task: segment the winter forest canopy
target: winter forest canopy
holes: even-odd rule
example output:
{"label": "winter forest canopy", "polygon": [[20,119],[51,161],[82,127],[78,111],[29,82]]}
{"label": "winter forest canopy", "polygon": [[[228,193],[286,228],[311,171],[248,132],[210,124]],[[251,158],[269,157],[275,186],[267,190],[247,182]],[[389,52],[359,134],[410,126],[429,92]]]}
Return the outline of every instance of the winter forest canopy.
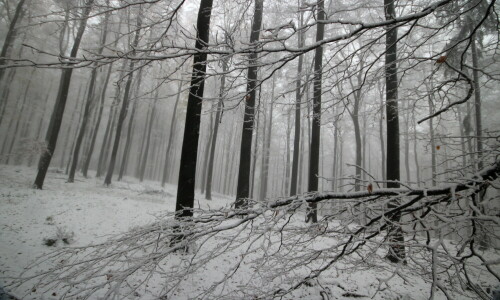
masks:
{"label": "winter forest canopy", "polygon": [[[22,299],[38,299],[43,296],[65,299],[480,299],[500,298],[500,140],[499,6],[495,0],[354,0],[294,0],[0,0],[0,178],[0,202],[4,209],[0,241],[0,268],[10,266],[8,272],[0,273],[0,291]],[[70,225],[75,205],[96,204],[103,214],[81,223],[106,237],[78,241],[78,232],[70,233],[58,226],[55,240],[38,235],[30,250],[8,246],[22,220],[9,213],[22,200],[28,207],[63,209],[41,219],[47,231],[55,226],[54,218],[65,218]],[[136,224],[119,212],[139,196],[149,216]],[[120,217],[126,226],[119,232],[97,227],[92,222],[108,223]],[[19,261],[22,250],[33,254],[28,261]]]}

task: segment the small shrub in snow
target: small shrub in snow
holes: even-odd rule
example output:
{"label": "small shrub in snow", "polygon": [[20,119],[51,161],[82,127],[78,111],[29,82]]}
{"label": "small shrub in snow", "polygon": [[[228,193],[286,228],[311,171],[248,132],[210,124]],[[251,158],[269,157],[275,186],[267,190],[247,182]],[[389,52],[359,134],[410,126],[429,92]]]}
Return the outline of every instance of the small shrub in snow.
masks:
{"label": "small shrub in snow", "polygon": [[50,247],[52,246],[56,246],[58,241],[60,240],[63,244],[67,245],[71,244],[74,240],[74,233],[69,231],[65,228],[57,227],[57,231],[56,232],[55,237],[48,238],[44,238],[43,240],[43,244]]}

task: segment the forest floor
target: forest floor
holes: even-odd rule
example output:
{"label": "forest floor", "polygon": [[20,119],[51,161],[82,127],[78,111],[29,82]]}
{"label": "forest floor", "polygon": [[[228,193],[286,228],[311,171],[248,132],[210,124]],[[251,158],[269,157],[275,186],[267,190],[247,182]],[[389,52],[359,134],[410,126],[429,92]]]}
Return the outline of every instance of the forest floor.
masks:
{"label": "forest floor", "polygon": [[[1,291],[9,282],[9,277],[18,276],[31,261],[38,257],[64,245],[63,241],[56,237],[67,236],[71,246],[81,246],[103,241],[112,236],[126,231],[132,228],[154,222],[156,214],[167,211],[173,211],[175,203],[176,186],[171,185],[161,188],[158,182],[146,182],[140,183],[135,179],[127,178],[108,187],[103,186],[101,179],[91,178],[85,179],[78,177],[74,183],[66,183],[66,175],[54,169],[48,174],[43,190],[36,190],[31,187],[36,171],[26,167],[0,166],[0,299],[8,299]],[[387,290],[376,293],[378,283],[375,269],[354,273],[346,273],[336,270],[323,274],[322,285],[329,287],[335,299],[406,299],[428,299],[430,286],[417,278],[412,282],[398,281]],[[317,286],[305,286],[293,296],[297,299],[323,299]],[[232,197],[215,194],[213,200],[209,202],[210,208],[227,207],[234,201]],[[197,194],[195,205],[205,209],[209,207],[201,194]],[[32,293],[28,299],[58,299],[58,297],[36,295]],[[189,291],[185,291],[181,298],[189,297]],[[56,242],[51,246],[44,245],[51,240]]]}

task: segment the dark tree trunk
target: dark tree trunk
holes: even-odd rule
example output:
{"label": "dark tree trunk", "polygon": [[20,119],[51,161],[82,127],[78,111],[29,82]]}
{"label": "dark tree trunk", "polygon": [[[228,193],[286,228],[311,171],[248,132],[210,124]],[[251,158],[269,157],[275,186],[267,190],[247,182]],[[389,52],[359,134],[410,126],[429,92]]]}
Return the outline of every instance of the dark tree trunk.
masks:
{"label": "dark tree trunk", "polygon": [[478,170],[482,170],[483,166],[482,156],[483,148],[482,136],[481,103],[481,93],[479,81],[479,74],[478,70],[479,66],[477,49],[475,35],[474,35],[472,39],[471,47],[473,67],[474,90],[475,106],[475,120],[476,126],[477,146],[477,150]]}
{"label": "dark tree trunk", "polygon": [[[387,26],[386,39],[385,67],[386,85],[386,99],[387,131],[387,172],[388,188],[398,188],[400,179],[400,158],[399,135],[398,91],[397,64],[397,27]],[[390,216],[390,220],[392,223],[388,228],[389,251],[387,255],[387,259],[392,262],[396,262],[405,261],[405,255],[404,238],[401,226],[399,224],[402,215],[398,212]],[[386,21],[394,19],[396,14],[394,0],[384,0]],[[389,209],[397,207],[397,203],[389,203]]]}
{"label": "dark tree trunk", "polygon": [[[62,69],[60,84],[58,94],[54,108],[46,137],[47,145],[47,149],[41,156],[39,162],[37,175],[33,186],[38,189],[42,189],[46,174],[55,149],[61,125],[70,85],[73,70],[72,68]],[[87,20],[91,10],[94,0],[88,0],[85,5],[83,13],[81,17],[79,26],[70,55],[71,58],[76,58],[78,51],[86,26]]]}
{"label": "dark tree trunk", "polygon": [[[292,171],[291,175],[290,192],[290,196],[293,196],[297,194],[297,182],[299,170],[299,157],[301,145],[300,141],[301,129],[301,101],[302,103],[301,95],[302,97],[301,88],[302,83],[301,81],[302,77],[303,55],[300,55],[298,60],[297,73],[296,87],[295,94],[295,114],[294,137],[293,156]],[[298,33],[298,46],[299,48],[303,47],[304,43],[304,34],[301,29]],[[299,18],[300,22],[300,29],[303,25],[303,12],[300,12]]]}
{"label": "dark tree trunk", "polygon": [[[313,115],[311,135],[310,157],[309,166],[309,173],[308,192],[318,192],[319,160],[320,143],[321,115],[322,77],[322,69],[323,47],[320,46],[315,49],[314,73],[314,77],[313,81],[314,85],[313,94]],[[324,34],[324,30],[325,24],[321,22],[325,19],[324,0],[318,0],[317,5],[317,22],[316,42],[323,40]],[[306,215],[306,222],[317,223],[317,203],[309,203]]]}
{"label": "dark tree trunk", "polygon": [[[249,191],[251,159],[252,140],[255,111],[255,105],[257,81],[257,73],[258,69],[257,64],[257,53],[253,52],[249,55],[248,77],[246,95],[244,101],[245,109],[244,120],[242,129],[240,153],[240,161],[238,173],[238,179],[236,195],[235,208],[245,208],[248,204]],[[255,7],[249,44],[255,44],[259,39],[260,31],[262,23],[263,5],[264,0],[255,0]]]}
{"label": "dark tree trunk", "polygon": [[[26,0],[20,0],[17,5],[16,9],[9,26],[0,54],[0,66],[5,65],[5,59],[8,57],[16,36],[16,26],[19,21],[21,21],[23,13],[23,6]],[[1,82],[5,73],[6,69],[0,67],[0,82]],[[4,103],[0,103],[0,107],[4,105]]]}
{"label": "dark tree trunk", "polygon": [[[176,204],[176,218],[191,217],[193,214],[192,210],[194,201],[196,170],[200,122],[205,79],[207,54],[203,52],[198,52],[194,54],[192,75],[187,107],[183,141],[181,155]],[[209,39],[209,33],[212,4],[213,0],[202,0],[200,4],[197,21],[197,37],[195,47],[197,49],[202,49],[207,46]]]}
{"label": "dark tree trunk", "polygon": [[[122,127],[127,113],[130,91],[132,83],[133,77],[133,72],[135,65],[135,60],[131,60],[129,66],[129,73],[125,88],[124,94],[117,125],[114,143],[113,144],[110,161],[104,183],[106,185],[110,185],[115,166],[117,154],[121,136]],[[140,37],[140,31],[142,24],[142,11],[140,7],[139,15],[137,18],[137,23],[135,37],[132,45],[132,49],[136,49],[139,43]],[[132,50],[132,54],[136,54],[134,50]]]}
{"label": "dark tree trunk", "polygon": [[171,157],[172,143],[175,132],[176,122],[176,114],[177,108],[179,101],[182,88],[182,84],[183,82],[184,81],[180,80],[176,97],[176,99],[173,110],[171,120],[168,140],[167,144],[167,148],[165,154],[165,159],[162,178],[162,187],[164,187],[166,182],[167,182],[169,171],[170,173],[169,162],[169,158]]}
{"label": "dark tree trunk", "polygon": [[150,115],[145,144],[144,154],[142,158],[141,167],[139,177],[141,183],[144,179],[149,150],[151,135],[154,122],[155,113],[155,109],[158,98],[158,89],[157,89],[155,94],[155,98],[151,108],[151,115]]}
{"label": "dark tree trunk", "polygon": [[211,146],[209,162],[207,174],[206,191],[205,198],[208,200],[212,200],[212,186],[213,178],[214,160],[217,141],[219,127],[220,121],[221,123],[222,106],[225,93],[225,74],[228,68],[227,61],[223,60],[222,64],[222,68],[223,74],[221,77],[221,83],[216,115]]}

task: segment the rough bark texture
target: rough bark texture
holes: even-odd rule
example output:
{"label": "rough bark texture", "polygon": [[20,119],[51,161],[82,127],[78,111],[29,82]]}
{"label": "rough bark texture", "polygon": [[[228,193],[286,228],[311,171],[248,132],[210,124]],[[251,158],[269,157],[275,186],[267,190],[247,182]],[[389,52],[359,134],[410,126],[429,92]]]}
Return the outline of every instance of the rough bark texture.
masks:
{"label": "rough bark texture", "polygon": [[[242,208],[246,207],[248,203],[251,165],[251,159],[252,139],[254,123],[257,80],[257,73],[258,69],[257,64],[257,53],[252,52],[249,56],[249,62],[247,78],[247,91],[244,102],[245,106],[244,122],[242,129],[240,155],[240,159],[235,206],[237,208]],[[262,24],[263,4],[264,0],[255,0],[255,8],[252,26],[252,31],[250,37],[250,44],[253,44],[259,40],[260,30]]]}
{"label": "rough bark texture", "polygon": [[[201,52],[194,54],[193,68],[189,95],[188,100],[183,141],[182,147],[176,204],[176,217],[189,217],[193,215],[192,210],[194,202],[195,183],[198,145],[199,138],[200,118],[204,88],[206,67],[207,54]],[[197,49],[203,49],[208,44],[209,38],[209,32],[212,4],[213,0],[201,0],[197,21],[197,37],[195,47]]]}
{"label": "rough bark texture", "polygon": [[[323,47],[321,46],[316,48],[315,53],[314,72],[313,105],[313,115],[311,135],[309,170],[308,192],[317,192],[318,190],[319,161],[320,141],[321,116],[322,74],[322,69]],[[324,0],[319,0],[317,3],[317,20],[318,20],[316,36],[316,42],[323,40],[324,34],[324,23],[320,22],[325,19],[324,4]],[[309,203],[307,211],[306,222],[317,223],[317,203]]]}
{"label": "rough bark texture", "polygon": [[[387,131],[387,172],[388,188],[398,188],[400,179],[400,158],[399,135],[398,91],[397,64],[397,27],[388,26],[386,34],[385,72],[386,82],[386,99]],[[387,259],[393,262],[405,261],[405,255],[404,238],[401,227],[398,224],[401,218],[401,213],[394,213],[390,219],[395,225],[388,227],[388,237],[391,245],[387,255]],[[386,20],[390,20],[395,18],[395,11],[394,0],[384,0]],[[397,203],[389,203],[389,209],[396,207]]]}
{"label": "rough bark texture", "polygon": [[[47,147],[46,151],[41,156],[39,162],[37,175],[33,186],[38,189],[42,189],[45,177],[56,146],[57,141],[62,121],[68,95],[73,69],[71,68],[67,68],[62,70],[59,89],[51,119],[46,137]],[[94,0],[88,0],[85,5],[79,24],[79,26],[70,55],[71,58],[76,58],[79,48],[86,26],[87,20],[91,10]]]}

